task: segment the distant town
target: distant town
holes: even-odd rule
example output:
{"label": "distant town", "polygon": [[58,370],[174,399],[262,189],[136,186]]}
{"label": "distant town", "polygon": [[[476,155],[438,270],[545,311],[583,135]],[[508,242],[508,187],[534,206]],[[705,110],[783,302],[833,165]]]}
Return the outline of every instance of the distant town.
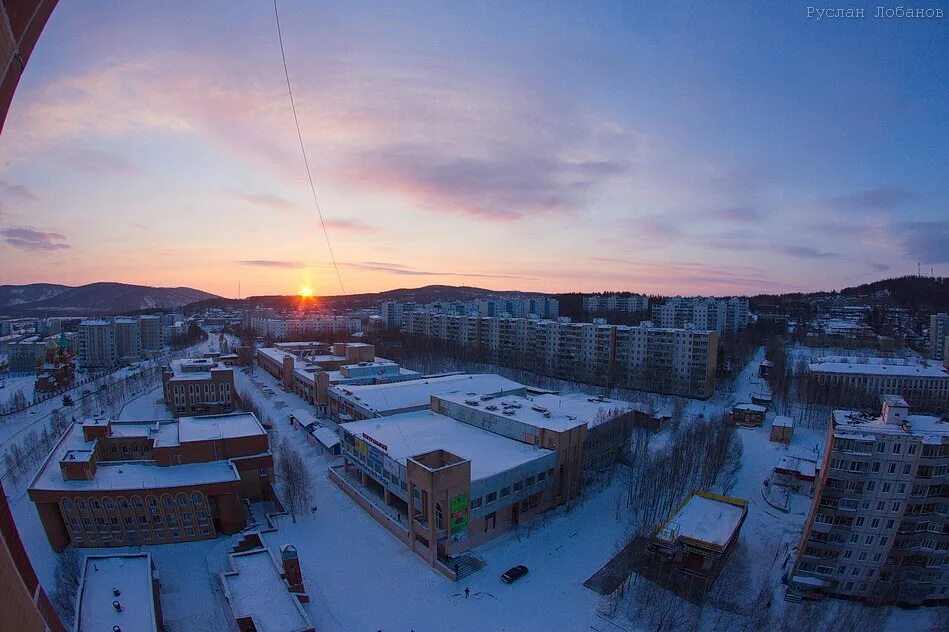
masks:
{"label": "distant town", "polygon": [[[659,297],[627,293],[545,296],[497,295],[427,302],[388,299],[350,309],[327,309],[319,297],[290,297],[284,306],[225,300],[133,315],[11,317],[0,321],[0,432],[8,519],[3,536],[21,574],[42,579],[33,606],[51,629],[178,629],[191,612],[182,592],[207,598],[202,630],[317,630],[347,615],[332,596],[339,582],[386,581],[392,571],[436,602],[517,591],[521,600],[552,590],[572,603],[571,623],[597,630],[628,629],[638,621],[663,630],[685,627],[711,611],[724,628],[771,629],[793,616],[824,626],[841,617],[852,626],[883,628],[902,616],[942,626],[949,597],[947,510],[942,479],[949,470],[949,315],[901,300],[902,289],[871,288],[820,297]],[[387,629],[396,621],[437,630],[437,613],[421,615],[391,603],[392,612],[355,615],[350,626]],[[506,607],[487,606],[492,622],[510,619]],[[921,281],[894,279],[893,288]],[[372,555],[349,555],[368,546]]]}

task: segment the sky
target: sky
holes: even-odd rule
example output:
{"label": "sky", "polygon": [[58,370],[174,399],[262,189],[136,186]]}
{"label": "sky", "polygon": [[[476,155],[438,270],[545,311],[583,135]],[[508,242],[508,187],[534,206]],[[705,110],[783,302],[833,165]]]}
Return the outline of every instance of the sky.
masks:
{"label": "sky", "polygon": [[437,283],[547,292],[623,290],[668,294],[747,294],[839,288],[923,270],[946,275],[949,242],[949,19],[876,19],[869,4],[864,20],[809,20],[805,3],[509,2],[446,3],[278,2],[287,61],[306,151],[338,271],[337,276],[307,180],[287,92],[272,5],[266,2],[167,3],[60,0],[29,62],[0,137],[0,283],[116,281],[161,286],[190,286],[225,296],[295,293],[305,286],[320,294],[367,292]]}

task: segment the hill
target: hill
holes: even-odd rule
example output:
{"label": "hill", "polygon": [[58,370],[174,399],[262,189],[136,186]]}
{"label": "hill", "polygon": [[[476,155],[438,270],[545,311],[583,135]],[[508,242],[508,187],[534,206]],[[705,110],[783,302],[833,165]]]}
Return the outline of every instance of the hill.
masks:
{"label": "hill", "polygon": [[0,312],[9,315],[60,315],[117,314],[141,310],[163,310],[178,309],[191,303],[217,297],[210,293],[187,287],[164,288],[108,282],[99,282],[76,287],[47,284],[34,284],[19,286],[0,286]]}
{"label": "hill", "polygon": [[[310,305],[335,310],[374,308],[384,301],[427,303],[439,301],[467,301],[499,296],[517,296],[528,297],[545,295],[537,292],[501,291],[465,286],[430,285],[418,288],[402,288],[373,293],[322,296],[312,299]],[[189,305],[189,311],[215,307],[249,307],[260,306],[281,309],[299,307],[300,297],[292,295],[276,295],[272,296],[255,296],[240,300],[216,298]]]}

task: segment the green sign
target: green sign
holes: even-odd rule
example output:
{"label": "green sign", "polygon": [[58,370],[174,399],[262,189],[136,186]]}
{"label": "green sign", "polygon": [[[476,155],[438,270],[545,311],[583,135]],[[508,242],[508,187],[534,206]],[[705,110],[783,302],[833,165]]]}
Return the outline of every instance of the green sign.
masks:
{"label": "green sign", "polygon": [[469,518],[468,507],[468,494],[466,493],[454,497],[450,499],[450,528],[451,542],[459,542],[465,540],[467,536],[467,530]]}

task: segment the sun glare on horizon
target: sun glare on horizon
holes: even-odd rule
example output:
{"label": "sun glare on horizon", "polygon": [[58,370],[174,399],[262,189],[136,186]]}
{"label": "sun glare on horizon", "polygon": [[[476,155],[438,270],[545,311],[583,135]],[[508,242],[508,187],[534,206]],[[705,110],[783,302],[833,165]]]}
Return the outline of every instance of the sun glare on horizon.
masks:
{"label": "sun glare on horizon", "polygon": [[299,294],[301,298],[311,298],[314,296],[314,292],[312,288],[308,286],[302,286],[299,290]]}

